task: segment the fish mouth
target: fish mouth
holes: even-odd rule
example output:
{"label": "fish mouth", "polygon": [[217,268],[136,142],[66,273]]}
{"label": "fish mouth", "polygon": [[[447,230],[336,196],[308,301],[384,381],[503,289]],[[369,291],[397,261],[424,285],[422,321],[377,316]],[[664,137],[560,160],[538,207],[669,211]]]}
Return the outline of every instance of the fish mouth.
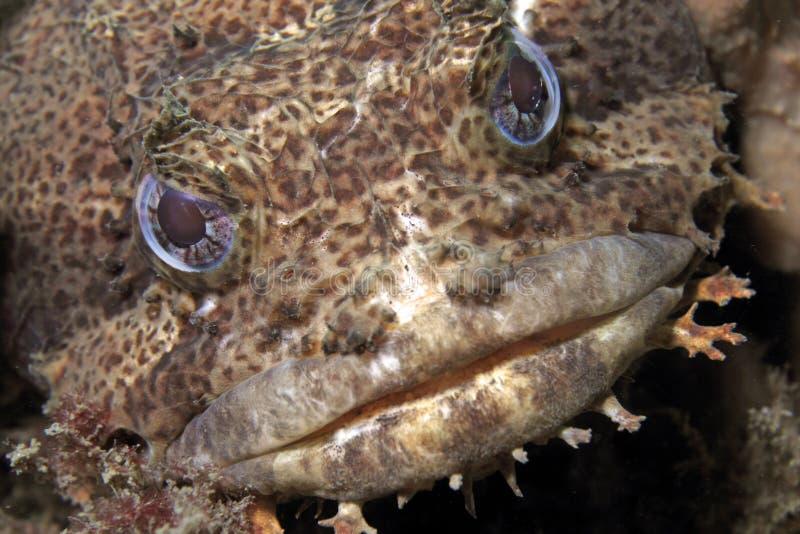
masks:
{"label": "fish mouth", "polygon": [[[362,501],[399,491],[428,486],[438,478],[479,468],[522,444],[552,437],[565,423],[609,394],[611,386],[634,359],[647,350],[646,335],[662,322],[681,298],[680,279],[698,249],[689,239],[659,233],[640,233],[623,236],[600,236],[567,245],[554,251],[518,261],[502,295],[490,302],[460,303],[449,297],[417,297],[417,307],[389,332],[373,353],[311,357],[283,362],[240,383],[213,401],[166,450],[168,463],[184,461],[221,468],[225,487],[289,496],[312,495],[346,501]],[[525,277],[535,272],[535,284]]]}

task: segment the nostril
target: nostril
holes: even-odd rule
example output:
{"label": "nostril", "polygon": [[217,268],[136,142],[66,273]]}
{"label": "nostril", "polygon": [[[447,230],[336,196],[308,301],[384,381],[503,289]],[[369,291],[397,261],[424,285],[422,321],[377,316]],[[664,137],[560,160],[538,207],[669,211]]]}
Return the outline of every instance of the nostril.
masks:
{"label": "nostril", "polygon": [[146,440],[138,434],[126,428],[117,428],[108,436],[103,449],[110,449],[121,446],[127,446],[138,454],[143,455],[149,454],[149,446]]}

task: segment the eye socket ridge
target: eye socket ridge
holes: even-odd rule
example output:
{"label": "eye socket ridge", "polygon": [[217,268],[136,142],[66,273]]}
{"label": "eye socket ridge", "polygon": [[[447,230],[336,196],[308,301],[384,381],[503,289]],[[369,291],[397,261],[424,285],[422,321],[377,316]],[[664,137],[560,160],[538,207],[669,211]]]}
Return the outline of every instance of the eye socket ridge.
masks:
{"label": "eye socket ridge", "polygon": [[518,29],[511,27],[510,31],[512,42],[508,45],[505,66],[494,89],[490,102],[491,114],[498,128],[510,142],[524,147],[535,146],[555,133],[561,117],[562,99],[560,84],[555,68],[541,48],[525,36]]}
{"label": "eye socket ridge", "polygon": [[233,239],[234,223],[226,213],[214,203],[168,187],[149,174],[144,176],[138,188],[135,203],[136,216],[143,243],[154,256],[168,266],[180,272],[204,272],[217,268],[228,255]]}

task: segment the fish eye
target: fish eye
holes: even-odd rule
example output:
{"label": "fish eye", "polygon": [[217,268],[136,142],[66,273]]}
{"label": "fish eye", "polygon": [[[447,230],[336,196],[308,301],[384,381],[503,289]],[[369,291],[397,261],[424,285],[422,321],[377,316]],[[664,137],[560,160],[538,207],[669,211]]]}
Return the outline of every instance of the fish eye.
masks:
{"label": "fish eye", "polygon": [[224,210],[214,203],[166,186],[148,173],[142,180],[137,192],[135,208],[137,219],[145,245],[164,263],[177,270],[187,272],[208,271],[218,266],[229,252],[233,236],[234,223]]}
{"label": "fish eye", "polygon": [[508,45],[506,62],[493,91],[490,102],[491,114],[497,127],[511,143],[524,147],[531,147],[559,135],[562,112],[562,100],[560,84],[555,69],[541,48],[517,30],[511,27],[512,43]]}

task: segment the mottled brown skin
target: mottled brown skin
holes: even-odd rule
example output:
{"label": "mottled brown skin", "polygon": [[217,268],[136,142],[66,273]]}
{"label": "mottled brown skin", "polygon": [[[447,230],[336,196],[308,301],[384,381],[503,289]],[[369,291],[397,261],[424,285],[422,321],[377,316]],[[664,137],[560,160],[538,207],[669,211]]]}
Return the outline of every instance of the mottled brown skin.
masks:
{"label": "mottled brown skin", "polygon": [[[8,346],[55,399],[66,392],[99,402],[111,411],[114,424],[143,436],[157,460],[190,420],[222,393],[284,361],[335,362],[347,357],[364,362],[404,332],[418,333],[419,342],[454,348],[436,372],[460,367],[507,344],[509,340],[482,330],[479,315],[505,302],[491,286],[464,287],[458,274],[488,267],[514,272],[530,258],[603,236],[628,236],[647,231],[689,238],[696,248],[682,245],[671,278],[684,269],[693,253],[714,250],[721,236],[720,221],[730,201],[727,181],[718,169],[730,157],[717,140],[725,124],[720,108],[729,98],[709,84],[704,59],[681,1],[647,3],[568,0],[535,3],[531,37],[546,48],[565,89],[564,133],[546,161],[505,143],[486,112],[486,96],[493,89],[511,19],[501,2],[384,2],[370,3],[189,1],[158,11],[142,1],[36,2],[5,28],[0,46],[0,117],[8,133],[1,138],[0,229],[11,241],[3,307]],[[206,273],[181,273],[160,262],[147,248],[132,217],[132,200],[137,184],[148,172],[170,186],[217,203],[237,222],[232,251],[219,268]],[[447,329],[413,308],[394,309],[375,287],[376,273],[410,266],[411,257],[440,270],[445,300],[465,327],[463,364]],[[369,394],[369,385],[347,381],[347,373],[326,375],[325,389],[366,401],[428,380],[431,368]],[[551,433],[596,398],[571,398],[570,368],[556,371],[559,395],[567,395],[569,409],[554,409],[553,421],[532,433],[517,427],[519,443]],[[677,288],[657,307],[635,332],[638,353],[620,356],[592,391],[605,392],[632,357],[646,349],[642,339],[678,301]],[[340,499],[356,499],[399,490],[391,484],[358,492],[358,472]],[[528,322],[528,312],[509,305],[502,324]],[[354,281],[350,294],[334,294],[333,278]],[[336,492],[303,482],[300,491],[336,497]],[[481,421],[464,419],[462,432],[480,430]],[[460,261],[459,246],[468,247],[470,262]],[[624,306],[670,280],[663,278]],[[237,433],[236,412],[228,432]],[[281,290],[259,291],[271,282]],[[420,352],[411,344],[408,359]],[[426,471],[420,480],[441,475]]]}

